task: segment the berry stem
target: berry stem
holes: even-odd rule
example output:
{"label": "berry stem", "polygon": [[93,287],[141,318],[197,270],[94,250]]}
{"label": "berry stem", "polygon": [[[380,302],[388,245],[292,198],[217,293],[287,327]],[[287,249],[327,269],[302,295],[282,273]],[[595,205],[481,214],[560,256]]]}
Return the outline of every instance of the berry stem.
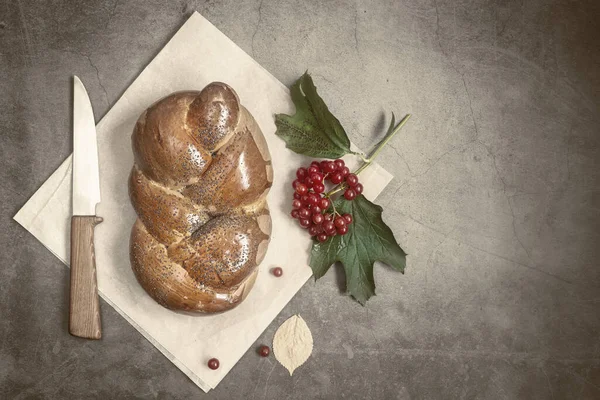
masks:
{"label": "berry stem", "polygon": [[[360,174],[364,170],[372,163],[386,144],[395,136],[411,117],[411,114],[407,114],[376,146],[367,159],[360,153],[352,152],[352,154],[357,155],[364,161],[363,165],[357,169],[354,173],[356,175]],[[327,197],[329,197],[338,192],[348,187],[345,183],[340,184],[324,195]]]}
{"label": "berry stem", "polygon": [[333,205],[333,202],[330,197],[334,194],[348,187],[347,186],[345,183],[341,183],[324,195],[329,198],[330,198],[330,202],[331,200]]}
{"label": "berry stem", "polygon": [[329,198],[331,205],[331,206],[333,210],[333,215],[336,216],[334,215],[338,214],[336,209],[334,203],[333,199]]}
{"label": "berry stem", "polygon": [[365,154],[364,153],[351,151],[350,154],[352,154],[358,156],[364,163],[368,162],[368,159],[367,159]]}
{"label": "berry stem", "polygon": [[378,144],[373,151],[366,161],[354,174],[358,175],[361,172],[365,169],[372,163],[379,153],[388,142],[395,136],[411,117],[411,114],[407,114],[396,126],[393,130],[386,135]]}

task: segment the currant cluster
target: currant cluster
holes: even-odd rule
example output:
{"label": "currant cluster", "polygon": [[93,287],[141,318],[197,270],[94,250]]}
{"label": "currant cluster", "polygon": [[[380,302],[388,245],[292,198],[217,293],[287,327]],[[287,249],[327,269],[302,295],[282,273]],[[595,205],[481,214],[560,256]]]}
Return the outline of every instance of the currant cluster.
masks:
{"label": "currant cluster", "polygon": [[348,225],[352,223],[352,216],[348,214],[340,215],[336,213],[329,213],[328,210],[331,205],[330,199],[324,196],[326,180],[335,185],[345,182],[347,186],[344,192],[344,197],[348,200],[352,200],[363,191],[363,185],[358,182],[358,177],[350,172],[342,159],[332,161],[324,160],[320,162],[313,161],[308,168],[301,167],[296,172],[297,179],[293,181],[294,195],[292,206],[291,216],[299,221],[300,226],[307,229],[311,236],[316,237],[318,241],[323,242],[328,238],[337,234],[342,235],[348,233]]}

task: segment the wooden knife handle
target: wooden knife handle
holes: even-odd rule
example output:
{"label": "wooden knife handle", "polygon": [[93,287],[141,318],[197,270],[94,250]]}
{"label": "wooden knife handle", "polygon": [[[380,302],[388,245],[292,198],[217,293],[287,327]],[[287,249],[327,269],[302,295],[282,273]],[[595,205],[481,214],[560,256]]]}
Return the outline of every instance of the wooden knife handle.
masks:
{"label": "wooden knife handle", "polygon": [[70,304],[69,333],[75,336],[91,339],[101,339],[101,325],[97,284],[94,244],[94,227],[103,221],[101,217],[91,216],[73,216],[71,222]]}

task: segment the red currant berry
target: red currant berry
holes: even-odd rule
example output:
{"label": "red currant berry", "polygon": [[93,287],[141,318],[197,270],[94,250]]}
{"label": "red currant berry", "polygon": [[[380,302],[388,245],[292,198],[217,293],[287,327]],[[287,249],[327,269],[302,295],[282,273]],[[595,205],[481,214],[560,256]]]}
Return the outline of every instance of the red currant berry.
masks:
{"label": "red currant berry", "polygon": [[347,184],[352,187],[356,185],[358,182],[358,178],[355,174],[351,173],[347,175],[345,179]]}
{"label": "red currant berry", "polygon": [[210,369],[214,370],[218,369],[220,364],[218,359],[214,358],[211,358],[208,362],[208,364],[207,364]]}
{"label": "red currant berry", "polygon": [[281,277],[283,273],[283,271],[281,267],[276,267],[272,269],[271,272],[275,277]]}
{"label": "red currant berry", "polygon": [[301,181],[299,179],[295,179],[292,183],[292,187],[295,189],[297,186],[297,185],[301,183]]}
{"label": "red currant berry", "polygon": [[308,187],[305,185],[301,183],[297,185],[296,185],[295,189],[298,194],[303,195],[307,193],[308,191]]}
{"label": "red currant berry", "polygon": [[336,217],[334,221],[336,228],[339,228],[346,225],[346,220],[342,217]]}
{"label": "red currant berry", "polygon": [[323,175],[319,173],[312,173],[311,175],[310,173],[310,177],[315,183],[318,182],[323,182]]}
{"label": "red currant berry", "polygon": [[303,228],[307,228],[311,225],[311,221],[307,219],[301,219],[303,218],[299,219],[300,226]]}
{"label": "red currant berry", "polygon": [[304,182],[304,183],[308,188],[312,188],[315,182],[310,178],[306,178]]}
{"label": "red currant berry", "polygon": [[351,224],[353,221],[353,219],[351,215],[349,214],[344,214],[343,216],[344,220],[345,218],[346,224]]}
{"label": "red currant berry", "polygon": [[318,169],[320,169],[320,162],[315,160],[316,161],[312,161],[310,165],[311,167],[313,166],[317,168]]}
{"label": "red currant berry", "polygon": [[333,221],[333,215],[331,214],[325,214],[324,217],[326,221]]}
{"label": "red currant berry", "polygon": [[291,211],[291,214],[292,218],[296,219],[299,218],[299,211],[296,209],[295,209]]}
{"label": "red currant berry", "polygon": [[320,214],[322,213],[322,209],[317,205],[313,206],[311,206],[311,209],[310,209],[313,214]]}
{"label": "red currant berry", "polygon": [[311,175],[319,172],[320,168],[321,167],[315,166],[311,164],[307,171],[308,176],[312,176]]}
{"label": "red currant berry", "polygon": [[306,178],[308,174],[306,169],[302,167],[296,171],[296,175],[298,179],[302,181],[302,180]]}
{"label": "red currant berry", "polygon": [[312,187],[315,193],[319,193],[319,194],[324,192],[325,188],[325,187],[322,183],[318,182],[314,184],[313,187]]}
{"label": "red currant berry", "polygon": [[322,210],[325,210],[329,208],[330,204],[330,200],[326,198],[321,198],[319,202],[319,205]]}
{"label": "red currant berry", "polygon": [[355,190],[350,188],[344,192],[344,197],[348,200],[353,200],[356,196],[357,195]]}
{"label": "red currant berry", "polygon": [[310,235],[311,236],[315,236],[322,232],[321,231],[320,226],[315,225],[308,227],[308,231]]}
{"label": "red currant berry", "polygon": [[339,227],[338,226],[336,230],[339,235],[345,235],[348,231],[348,227],[344,225],[344,226]]}
{"label": "red currant berry", "polygon": [[336,171],[336,167],[335,163],[331,162],[329,162],[324,166],[326,167],[322,167],[323,171],[326,173],[332,173]]}
{"label": "red currant berry", "polygon": [[304,194],[306,195],[302,195],[300,199],[303,204],[307,204],[308,202],[308,194]]}
{"label": "red currant berry", "polygon": [[349,168],[346,166],[344,166],[340,171],[343,177],[345,178],[350,172]]}
{"label": "red currant berry", "polygon": [[337,170],[341,170],[345,165],[345,162],[341,159],[336,159],[334,162]]}
{"label": "red currant berry", "polygon": [[325,166],[331,161],[326,160],[322,160],[319,164],[320,169],[324,172],[326,172],[325,170]]}
{"label": "red currant berry", "polygon": [[331,231],[324,232],[330,237],[332,237],[336,235],[337,233],[336,229],[335,228]]}
{"label": "red currant berry", "polygon": [[268,357],[270,353],[270,349],[268,346],[264,345],[259,348],[259,353],[261,357]]}
{"label": "red currant berry", "polygon": [[327,234],[323,233],[322,233],[317,236],[317,240],[320,242],[325,242],[327,240],[328,236]]}
{"label": "red currant berry", "polygon": [[361,194],[363,191],[363,185],[361,183],[357,183],[354,188],[354,190],[358,193],[356,194]]}
{"label": "red currant berry", "polygon": [[313,213],[312,218],[313,223],[318,225],[322,223],[324,220],[324,218],[322,214],[314,214]]}
{"label": "red currant berry", "polygon": [[307,202],[306,203],[312,206],[317,205],[319,201],[319,197],[315,194],[314,193],[310,193],[308,196]]}
{"label": "red currant berry", "polygon": [[330,220],[326,220],[326,221],[322,223],[322,227],[325,232],[327,233],[335,230],[335,226],[333,222]]}
{"label": "red currant berry", "polygon": [[306,219],[310,217],[311,213],[309,209],[302,207],[304,208],[299,209],[298,212],[299,218],[304,219]]}
{"label": "red currant berry", "polygon": [[296,199],[295,198],[292,202],[292,205],[293,209],[299,209],[302,205],[301,201]]}
{"label": "red currant berry", "polygon": [[293,194],[294,199],[298,199],[299,200],[301,199],[301,195],[299,193],[295,192],[294,191],[294,196]]}
{"label": "red currant berry", "polygon": [[342,182],[343,178],[342,174],[340,172],[336,172],[330,176],[330,181],[334,184],[338,184]]}

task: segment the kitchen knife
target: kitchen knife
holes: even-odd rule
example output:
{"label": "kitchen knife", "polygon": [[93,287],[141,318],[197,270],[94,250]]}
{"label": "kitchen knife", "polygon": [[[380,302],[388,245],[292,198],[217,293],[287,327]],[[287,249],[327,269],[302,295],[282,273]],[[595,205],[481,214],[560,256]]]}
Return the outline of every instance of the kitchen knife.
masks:
{"label": "kitchen knife", "polygon": [[98,155],[95,123],[93,111],[86,89],[78,77],[74,75],[73,98],[73,183],[72,189],[73,213],[71,222],[70,305],[69,332],[75,336],[91,339],[101,339],[101,325],[97,284],[94,248],[94,228],[98,223],[102,222],[102,218],[96,216],[95,205],[101,201],[100,193]]}

